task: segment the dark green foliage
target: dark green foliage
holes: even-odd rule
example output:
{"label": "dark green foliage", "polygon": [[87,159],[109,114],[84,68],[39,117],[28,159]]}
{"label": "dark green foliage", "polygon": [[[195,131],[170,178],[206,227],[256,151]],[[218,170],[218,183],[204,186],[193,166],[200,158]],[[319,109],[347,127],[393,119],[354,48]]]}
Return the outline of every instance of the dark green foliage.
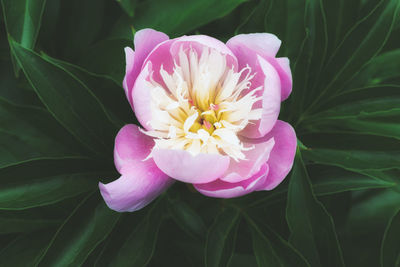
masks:
{"label": "dark green foliage", "polygon": [[[400,0],[69,0],[0,0],[0,193],[0,266],[250,266],[337,266],[400,267]],[[121,85],[125,72],[124,46],[131,46],[134,32],[143,28],[154,28],[175,37],[187,34],[207,34],[224,41],[239,33],[268,32],[276,34],[283,42],[278,55],[290,57],[293,79],[293,93],[283,104],[280,119],[290,122],[294,126],[300,143],[292,171],[284,182],[272,191],[257,192],[237,199],[212,199],[199,194],[181,183],[177,183],[150,205],[138,212],[119,214],[108,209],[98,192],[98,180],[111,181],[119,177],[114,167],[112,152],[115,134],[126,123],[137,123]]]}

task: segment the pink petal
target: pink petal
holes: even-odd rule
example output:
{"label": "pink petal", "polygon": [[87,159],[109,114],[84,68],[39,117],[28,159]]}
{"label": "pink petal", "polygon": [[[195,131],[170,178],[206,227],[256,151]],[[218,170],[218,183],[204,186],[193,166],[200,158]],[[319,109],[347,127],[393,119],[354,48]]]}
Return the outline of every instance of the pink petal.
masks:
{"label": "pink petal", "polygon": [[152,63],[148,62],[140,73],[136,80],[134,87],[132,91],[132,97],[134,109],[135,114],[138,120],[145,129],[150,130],[151,128],[149,124],[151,120],[152,116],[151,107],[151,89],[149,86],[149,76],[152,71]]}
{"label": "pink petal", "polygon": [[132,96],[131,98],[130,92],[133,86],[134,82],[136,78],[135,75],[131,75],[132,70],[134,65],[134,60],[135,52],[129,47],[125,47],[124,52],[125,50],[126,65],[125,76],[123,80],[123,87],[125,91],[126,97],[127,97],[130,104],[132,104]]}
{"label": "pink petal", "polygon": [[126,69],[126,73],[123,84],[127,96],[130,103],[132,104],[132,97],[131,92],[134,85],[136,79],[142,67],[143,63],[145,59],[155,46],[164,41],[168,40],[169,38],[166,34],[156,31],[152,29],[144,29],[135,33],[134,40],[135,49],[135,53],[131,50],[125,49],[127,65]]}
{"label": "pink petal", "polygon": [[173,40],[168,40],[163,42],[159,44],[149,53],[144,62],[142,66],[146,66],[150,62],[153,70],[152,77],[155,81],[162,85],[165,85],[161,77],[160,72],[161,66],[169,73],[173,73],[174,64],[174,60],[171,54],[170,50],[171,46],[176,39],[171,39]]}
{"label": "pink petal", "polygon": [[115,141],[114,154],[114,158],[115,164],[118,170],[122,175],[119,179],[107,184],[99,183],[100,191],[107,205],[112,209],[118,211],[134,211],[140,209],[149,203],[170,185],[174,180],[170,178],[157,167],[152,159],[143,161],[150,154],[151,150],[154,145],[154,141],[149,137],[143,134],[136,125],[129,124],[123,127],[118,133]]}
{"label": "pink petal", "polygon": [[[253,61],[253,66],[257,66],[259,73],[257,76],[260,77],[261,73],[264,75],[264,88],[261,105],[262,109],[262,115],[260,120],[248,125],[245,129],[240,132],[240,135],[251,138],[256,138],[263,137],[267,133],[273,128],[278,117],[279,116],[281,99],[281,94],[280,87],[281,89],[280,79],[274,67],[268,62],[258,55],[257,57],[258,66]],[[253,108],[260,108],[256,104]]]}
{"label": "pink petal", "polygon": [[194,184],[194,187],[201,193],[207,196],[213,197],[224,198],[229,198],[238,197],[252,192],[255,190],[257,190],[260,185],[264,184],[266,178],[268,174],[268,164],[263,164],[258,172],[248,179],[240,182],[233,183],[225,182],[219,179],[215,181],[209,183],[203,184]]}
{"label": "pink petal", "polygon": [[227,65],[230,67],[234,66],[234,70],[237,70],[238,63],[236,57],[230,49],[222,42],[214,38],[204,35],[193,35],[189,36],[184,36],[176,38],[171,46],[171,55],[177,55],[182,45],[184,49],[191,48],[196,49],[199,56],[202,52],[204,46],[214,49],[223,54],[227,56]]}
{"label": "pink petal", "polygon": [[118,171],[125,165],[130,163],[132,161],[140,161],[145,159],[151,152],[151,150],[155,144],[152,138],[144,134],[140,131],[138,126],[131,124],[124,126],[118,133],[115,140],[114,153],[114,159],[115,165]]}
{"label": "pink petal", "polygon": [[275,68],[277,70],[281,80],[281,93],[282,91],[281,99],[282,101],[286,100],[289,96],[292,90],[292,74],[291,72],[289,59],[285,57],[281,58],[277,58],[273,59],[271,58],[267,58],[267,59]]}
{"label": "pink petal", "polygon": [[138,210],[147,205],[172,184],[173,180],[158,169],[153,160],[143,161],[134,160],[127,165],[124,165],[120,171],[122,175],[119,179],[107,184],[99,183],[100,192],[109,208],[121,212],[129,211],[130,212]]}
{"label": "pink petal", "polygon": [[[256,144],[253,149],[243,152],[247,158],[245,160],[235,161],[231,160],[229,167],[224,176],[221,177],[220,180],[231,183],[236,183],[248,179],[254,175],[254,174],[258,173],[262,165],[266,163],[269,157],[270,153],[273,148],[275,143],[273,138],[272,138],[264,142]],[[247,140],[242,140],[244,147],[250,147],[254,144]]]}
{"label": "pink petal", "polygon": [[281,90],[281,101],[285,100],[290,95],[292,88],[292,76],[289,64],[289,60],[286,58],[275,58],[276,54],[279,49],[281,42],[275,35],[267,33],[256,33],[252,34],[244,34],[238,35],[228,40],[227,45],[234,53],[238,59],[240,68],[257,55],[259,55],[265,59],[275,68],[279,75],[281,82],[282,89]]}
{"label": "pink petal", "polygon": [[256,143],[260,142],[264,142],[264,140],[268,140],[273,137],[275,141],[275,144],[270,154],[269,158],[267,162],[270,170],[267,178],[264,184],[256,190],[270,190],[274,188],[282,182],[292,168],[293,163],[296,151],[297,144],[297,140],[295,132],[291,125],[285,122],[278,120],[275,125],[273,129],[264,137],[260,139],[253,141]]}
{"label": "pink petal", "polygon": [[279,49],[281,44],[281,40],[274,35],[269,33],[252,33],[250,34],[240,34],[235,36],[228,40],[227,45],[231,50],[235,52],[236,48],[243,46],[255,52],[260,55],[265,56],[275,57],[275,56]]}
{"label": "pink petal", "polygon": [[205,183],[213,181],[223,175],[229,166],[230,158],[219,154],[207,154],[201,153],[195,156],[184,150],[160,149],[153,149],[153,158],[156,164],[164,173],[177,180],[189,183]]}
{"label": "pink petal", "polygon": [[184,48],[191,48],[196,49],[200,55],[204,46],[209,47],[215,49],[223,54],[227,55],[227,61],[229,66],[233,66],[236,71],[238,65],[237,60],[235,56],[225,44],[214,38],[208,36],[200,35],[194,35],[192,36],[185,36],[166,41],[159,44],[154,48],[145,60],[144,65],[151,61],[153,71],[152,76],[154,80],[164,86],[161,76],[159,72],[161,66],[169,73],[173,73],[174,62],[174,58],[177,62],[178,53],[181,46]]}

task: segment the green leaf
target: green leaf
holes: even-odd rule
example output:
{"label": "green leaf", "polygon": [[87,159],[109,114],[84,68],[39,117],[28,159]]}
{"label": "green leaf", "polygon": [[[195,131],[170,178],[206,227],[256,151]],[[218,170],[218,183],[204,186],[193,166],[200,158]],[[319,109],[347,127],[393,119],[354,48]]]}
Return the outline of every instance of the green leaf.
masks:
{"label": "green leaf", "polygon": [[[272,17],[268,15],[270,10],[273,5],[274,1],[269,1],[264,0],[260,1],[249,1],[241,6],[238,12],[234,12],[231,14],[238,23],[240,23],[236,29],[235,28],[234,35],[242,33],[259,32],[264,32],[266,29],[266,27],[269,23],[266,26],[265,19]],[[281,32],[277,31],[267,31],[268,32],[274,32],[277,36],[281,37]],[[277,10],[277,7],[274,9]]]}
{"label": "green leaf", "polygon": [[229,234],[225,242],[225,246],[223,249],[222,257],[220,261],[220,265],[218,266],[227,266],[227,267],[231,265],[233,256],[235,252],[236,247],[237,239],[239,224],[241,222],[237,222],[234,226],[234,227]]}
{"label": "green leaf", "polygon": [[248,216],[245,216],[249,226],[252,234],[253,244],[253,249],[257,260],[258,266],[297,266],[310,266],[307,262],[301,255],[298,251],[263,223],[262,231],[258,224]]}
{"label": "green leaf", "polygon": [[[374,99],[389,98],[391,97],[398,98],[400,88],[400,84],[389,83],[387,84],[380,84],[368,85],[356,88],[348,89],[337,95],[333,98],[331,98],[330,102],[324,106],[324,110],[328,110],[334,107],[359,101],[370,100],[374,101]],[[313,114],[308,114],[305,118],[317,116],[320,112],[316,112]],[[324,112],[321,108],[321,113]]]}
{"label": "green leaf", "polygon": [[299,250],[312,266],[344,266],[341,250],[339,245],[332,218],[321,203],[315,197],[299,151],[297,150],[295,162],[290,180],[289,187],[286,216],[288,225],[291,233],[290,238],[290,243]]}
{"label": "green leaf", "polygon": [[104,247],[101,248],[101,252],[96,258],[94,266],[98,267],[103,266],[105,267],[110,265],[129,236],[133,232],[135,231],[140,223],[143,219],[143,213],[147,213],[148,210],[143,210],[132,213],[123,213],[112,231],[109,236],[104,242]]}
{"label": "green leaf", "polygon": [[400,143],[396,139],[365,134],[357,133],[328,133],[308,134],[302,136],[302,141],[306,144],[309,149],[303,151],[303,154],[307,159],[317,163],[336,166],[352,171],[361,172],[368,170],[386,170],[394,168],[399,168],[400,164]]}
{"label": "green leaf", "polygon": [[211,0],[197,1],[175,0],[170,1],[156,0],[147,0],[149,1],[140,2],[137,6],[136,16],[133,19],[133,25],[135,29],[152,28],[166,33],[172,36],[179,36],[189,32],[205,24],[228,14],[246,0]]}
{"label": "green leaf", "polygon": [[[333,132],[356,132],[380,136],[391,137],[398,139],[400,139],[400,125],[395,121],[398,121],[400,117],[394,118],[389,117],[390,121],[379,119],[362,119],[355,117],[351,118],[349,115],[350,118],[342,119],[332,119],[320,122],[313,124],[313,132],[324,132],[328,131]],[[396,112],[400,111],[399,108]]]}
{"label": "green leaf", "polygon": [[383,170],[400,167],[400,151],[375,151],[353,150],[326,149],[322,148],[313,148],[303,152],[306,158],[313,161],[317,163],[337,166],[342,167],[346,169],[354,171],[361,170]]}
{"label": "green leaf", "polygon": [[231,263],[229,266],[232,267],[240,267],[244,266],[249,267],[254,267],[258,266],[255,258],[254,255],[237,253],[233,255]]}
{"label": "green leaf", "polygon": [[[129,35],[124,37],[128,39],[124,39],[120,36],[116,39],[110,39],[102,40],[92,45],[88,51],[79,59],[79,63],[84,67],[94,73],[106,75],[112,77],[116,83],[121,84],[125,73],[125,57],[124,48],[128,46],[132,48],[133,44],[132,39],[133,35],[131,31],[129,31]],[[121,26],[117,28],[122,28],[123,24]]]}
{"label": "green leaf", "polygon": [[165,207],[163,207],[162,199],[159,199],[155,204],[151,206],[151,209],[145,219],[136,228],[132,234],[125,241],[110,265],[113,266],[146,266],[150,261],[155,249],[159,230],[165,215],[164,211]]}
{"label": "green leaf", "polygon": [[304,121],[305,127],[309,132],[328,132],[343,131],[358,132],[366,134],[370,134],[395,138],[400,139],[400,125],[397,123],[400,119],[400,98],[395,96],[387,97],[376,98],[358,101],[354,101],[351,103],[340,105],[322,112],[315,114]]}
{"label": "green leaf", "polygon": [[[353,203],[347,226],[349,231],[351,231],[353,235],[363,236],[374,229],[381,231],[383,236],[383,231],[389,219],[398,211],[400,200],[400,193],[389,189],[382,189],[382,190],[371,192],[361,192],[353,197]],[[366,222],[368,222],[363,228],[359,226]]]}
{"label": "green leaf", "polygon": [[0,169],[15,164],[19,162],[42,157],[53,157],[74,156],[78,155],[79,145],[73,137],[61,127],[47,111],[41,108],[33,107],[19,106],[8,103],[0,98]]}
{"label": "green leaf", "polygon": [[60,14],[58,19],[61,23],[58,24],[58,26],[53,34],[53,39],[57,38],[59,48],[63,53],[66,58],[74,60],[78,59],[90,49],[90,45],[93,44],[101,33],[102,28],[105,18],[106,0],[88,0],[84,1],[74,0],[68,1],[60,1]]}
{"label": "green leaf", "polygon": [[1,0],[5,22],[7,28],[8,34],[12,36],[15,41],[19,43],[22,47],[32,49],[34,46],[40,27],[41,19],[43,12],[46,0]]}
{"label": "green leaf", "polygon": [[11,43],[12,50],[32,86],[42,101],[55,118],[72,134],[84,145],[100,154],[105,153],[111,153],[112,142],[116,132],[116,128],[108,118],[104,108],[98,100],[80,81],[76,79],[67,71],[47,61],[33,51],[24,48],[12,40]]}
{"label": "green leaf", "polygon": [[[22,47],[30,49],[34,48],[35,43],[39,32],[43,11],[45,6],[46,0],[1,0],[4,18],[8,34],[12,36],[14,40],[19,43]],[[14,68],[17,74],[19,69],[15,64]]]}
{"label": "green leaf", "polygon": [[316,114],[311,118],[316,117],[311,121],[314,123],[321,120],[348,119],[356,119],[377,118],[393,116],[400,116],[400,97],[390,96],[392,97],[386,97],[374,98],[366,100],[354,101],[350,104],[350,103],[343,104],[335,107]]}
{"label": "green leaf", "polygon": [[398,238],[400,235],[400,209],[391,219],[388,224],[383,238],[381,250],[381,261],[382,267],[390,267],[394,266],[396,267],[400,266],[400,243],[398,242]]}
{"label": "green leaf", "polygon": [[203,220],[198,213],[187,204],[183,201],[180,200],[176,201],[171,201],[171,205],[169,205],[171,214],[172,217],[181,228],[189,234],[198,238],[203,239],[207,231],[205,224]]}
{"label": "green leaf", "polygon": [[46,229],[53,228],[59,225],[63,220],[55,218],[50,218],[45,214],[41,214],[37,212],[37,210],[32,209],[30,210],[14,212],[16,211],[0,211],[0,234],[17,233],[28,233],[40,229]]}
{"label": "green leaf", "polygon": [[400,194],[390,189],[370,192],[368,191],[353,195],[351,206],[350,213],[346,221],[346,242],[343,244],[347,255],[346,261],[349,266],[380,266],[380,252],[385,229],[391,218],[395,215],[399,208],[400,198]]}
{"label": "green leaf", "polygon": [[[396,0],[380,0],[369,14],[358,21],[356,25],[348,32],[336,51],[332,55],[318,84],[318,88],[323,87],[324,89],[318,91],[318,96],[309,99],[312,101],[307,110],[308,114],[317,108],[313,106],[323,107],[325,103],[329,102],[327,96],[332,96],[336,94],[343,88],[344,84],[353,78],[365,64],[366,64],[380,52],[389,37],[400,8],[400,2]],[[356,42],[353,40],[361,40]]]}
{"label": "green leaf", "polygon": [[[336,194],[351,191],[356,191],[370,189],[388,188],[389,187],[393,188],[398,184],[392,179],[382,177],[382,174],[370,173],[360,174],[362,173],[348,171],[337,167],[325,165],[313,165],[308,167],[314,193],[318,196],[322,196]],[[275,204],[278,202],[285,200],[288,188],[285,184],[284,186],[279,187],[266,196],[253,201],[249,205],[249,207],[263,206],[267,206]]]}
{"label": "green leaf", "polygon": [[17,183],[10,181],[3,182],[3,186],[0,190],[0,209],[23,209],[45,205],[63,200],[63,199],[72,197],[94,189],[97,185],[101,175],[97,173],[94,174],[79,173],[75,174],[66,174],[55,176],[45,177],[38,179],[25,181]]}
{"label": "green leaf", "polygon": [[400,193],[400,185],[398,177],[400,177],[400,169],[398,168],[396,169],[392,169],[386,170],[380,171],[382,170],[368,170],[362,171],[360,172],[364,174],[377,179],[383,180],[394,185],[391,189],[396,190]]}
{"label": "green leaf", "polygon": [[[13,71],[13,67],[10,60],[6,60],[0,60],[0,67],[2,71],[0,73],[0,99],[12,104],[18,105],[33,106],[41,107],[42,104],[34,91],[27,82],[23,83],[15,77]],[[7,56],[9,56],[9,48],[7,42]]]}
{"label": "green leaf", "polygon": [[400,48],[392,51],[386,52],[374,58],[357,74],[346,88],[357,88],[365,86],[378,84],[387,83],[396,78],[400,78]]}
{"label": "green leaf", "polygon": [[226,247],[230,245],[227,242],[227,241],[239,217],[239,213],[237,209],[231,208],[227,208],[218,214],[213,224],[209,229],[207,236],[205,248],[205,265],[209,267],[216,266],[220,266],[221,262],[225,261],[225,259],[231,257],[231,255],[226,255]]}
{"label": "green leaf", "polygon": [[369,176],[354,172],[349,171],[334,167],[329,167],[325,165],[319,165],[310,167],[310,177],[312,178],[313,190],[316,195],[327,195],[336,193],[340,193],[348,191],[353,191],[369,189],[376,189],[381,188],[394,187],[396,183],[379,179],[373,178]]}
{"label": "green leaf", "polygon": [[131,17],[133,17],[135,13],[135,9],[138,1],[136,0],[116,0],[120,5],[125,12]]}
{"label": "green leaf", "polygon": [[21,235],[6,247],[0,250],[0,266],[34,266],[37,261],[46,248],[46,246],[51,239],[51,237],[54,231],[52,229],[48,229],[40,232],[33,232],[25,235]]}
{"label": "green leaf", "polygon": [[[303,41],[305,40],[306,34],[305,27],[309,27],[309,23],[315,23],[316,19],[321,19],[321,14],[317,14],[317,16],[311,17],[306,21],[305,13],[307,8],[309,13],[311,12],[320,11],[315,9],[309,10],[312,6],[319,3],[315,1],[313,2],[290,0],[271,0],[269,1],[264,1],[270,4],[268,10],[257,6],[258,12],[265,12],[264,23],[264,30],[277,35],[282,41],[282,46],[278,53],[283,56],[287,56],[290,60],[292,69],[293,71],[294,64],[302,54],[304,46]],[[246,32],[254,32],[253,27]],[[248,20],[253,21],[253,17],[251,15]],[[313,25],[319,27],[324,25]],[[284,17],[287,19],[282,19]]]}
{"label": "green leaf", "polygon": [[332,53],[344,36],[348,31],[355,23],[358,17],[354,14],[359,10],[360,0],[350,0],[352,1],[344,0],[331,1],[329,0],[323,0],[324,4],[325,10],[327,10],[326,15],[327,26],[328,40],[328,52]]}
{"label": "green leaf", "polygon": [[80,266],[86,259],[91,252],[95,249],[97,245],[105,239],[112,230],[120,215],[109,209],[96,191],[93,195],[85,199],[66,220],[56,233],[39,262],[39,266]]}
{"label": "green leaf", "polygon": [[132,121],[133,115],[133,111],[128,102],[123,88],[108,76],[92,73],[80,67],[67,62],[56,59],[42,53],[43,58],[63,68],[69,72],[77,79],[83,83],[97,98],[105,108],[106,112],[113,122],[117,124],[118,127],[122,127],[126,123]]}
{"label": "green leaf", "polygon": [[[307,35],[307,37],[303,46],[302,52],[295,64],[293,74],[295,82],[296,80],[297,90],[293,90],[293,101],[302,108],[302,106],[307,99],[316,90],[315,85],[316,80],[315,77],[319,77],[323,64],[324,64],[328,45],[327,27],[325,11],[322,0],[311,0],[306,2],[304,18],[304,24]],[[313,76],[308,74],[313,73]]]}
{"label": "green leaf", "polygon": [[110,172],[101,171],[103,163],[77,157],[75,158],[55,158],[41,159],[29,161],[5,168],[0,170],[0,175],[2,178],[2,186],[0,190],[0,209],[11,210],[18,210],[47,205],[61,201],[67,198],[70,198],[97,188],[98,181],[102,176],[111,175]]}

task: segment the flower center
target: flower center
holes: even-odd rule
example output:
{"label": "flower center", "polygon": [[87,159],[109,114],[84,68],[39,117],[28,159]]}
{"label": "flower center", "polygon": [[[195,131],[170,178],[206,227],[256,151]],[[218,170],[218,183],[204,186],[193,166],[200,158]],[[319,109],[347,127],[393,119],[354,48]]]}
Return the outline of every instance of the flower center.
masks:
{"label": "flower center", "polygon": [[151,105],[152,119],[149,124],[153,130],[144,132],[148,135],[155,137],[155,148],[168,149],[185,149],[193,155],[201,153],[218,153],[227,155],[236,160],[246,159],[243,151],[253,148],[245,148],[239,138],[238,133],[245,128],[250,121],[261,119],[261,109],[253,108],[253,104],[261,99],[255,94],[262,88],[257,88],[250,91],[251,80],[254,76],[248,66],[237,72],[227,65],[226,56],[213,49],[205,47],[200,55],[192,48],[185,50],[181,47],[172,73],[168,73],[161,66],[160,73],[163,82],[158,83],[151,77],[149,83],[151,94]]}

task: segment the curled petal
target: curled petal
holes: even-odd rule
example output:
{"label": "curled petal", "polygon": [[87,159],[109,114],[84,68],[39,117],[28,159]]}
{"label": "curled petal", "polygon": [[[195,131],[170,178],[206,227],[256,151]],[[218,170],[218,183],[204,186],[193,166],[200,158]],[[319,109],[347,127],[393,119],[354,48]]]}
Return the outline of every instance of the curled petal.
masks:
{"label": "curled petal", "polygon": [[[253,149],[243,152],[247,158],[245,160],[235,161],[231,161],[228,169],[224,175],[219,179],[226,182],[234,183],[249,179],[251,177],[255,174],[259,172],[260,168],[268,161],[270,153],[273,148],[275,143],[274,138],[269,139],[264,142],[256,144]],[[250,141],[242,140],[243,145],[246,147],[250,147],[253,145]]]}
{"label": "curled petal", "polygon": [[144,134],[140,131],[138,126],[131,124],[124,126],[118,133],[115,139],[114,154],[114,159],[115,165],[118,171],[125,165],[129,164],[132,161],[141,161],[147,158],[147,157],[151,152],[152,147],[154,146],[154,142],[152,138]]}
{"label": "curled petal", "polygon": [[121,212],[129,211],[130,212],[138,210],[147,205],[172,184],[173,180],[169,178],[166,174],[159,170],[152,160],[144,161],[139,161],[135,160],[126,165],[123,166],[120,171],[122,175],[119,179],[107,184],[99,183],[100,192],[109,208]]}
{"label": "curled petal", "polygon": [[267,178],[264,184],[256,190],[270,190],[274,188],[280,184],[288,174],[292,167],[296,151],[297,144],[297,140],[295,132],[291,125],[285,122],[278,120],[275,125],[273,129],[264,137],[254,142],[263,142],[264,140],[268,140],[273,137],[275,141],[275,144],[271,152],[267,163],[269,164],[270,170]]}
{"label": "curled petal", "polygon": [[132,96],[131,92],[135,83],[136,79],[140,72],[145,59],[155,46],[156,46],[160,43],[169,39],[169,38],[166,34],[150,29],[144,29],[135,33],[134,39],[135,51],[134,53],[132,49],[128,48],[125,49],[126,59],[126,72],[123,84],[127,97],[132,106]]}
{"label": "curled petal", "polygon": [[269,169],[267,164],[263,164],[258,172],[248,179],[240,182],[232,183],[226,182],[219,179],[215,181],[209,183],[203,184],[194,184],[195,189],[206,196],[222,198],[230,198],[242,196],[246,194],[250,193],[258,189],[260,185],[263,185],[268,174]]}
{"label": "curled petal", "polygon": [[269,62],[277,71],[281,81],[281,101],[285,100],[290,94],[292,90],[292,76],[289,64],[289,60],[286,58],[275,58],[276,54],[279,49],[281,42],[275,35],[267,33],[256,33],[252,34],[240,34],[228,40],[227,45],[234,53],[238,59],[240,68],[242,68],[247,62],[251,62],[255,57],[255,55],[259,55]]}
{"label": "curled petal", "polygon": [[156,165],[165,173],[177,180],[188,183],[207,183],[215,180],[223,175],[229,166],[230,159],[229,156],[225,156],[218,154],[209,154],[201,153],[194,156],[187,151],[183,150],[165,149],[154,149],[152,153]]}
{"label": "curled petal", "polygon": [[134,125],[126,125],[118,133],[115,141],[114,156],[115,166],[122,176],[118,179],[108,184],[99,183],[100,191],[107,205],[112,209],[118,211],[134,211],[143,207],[149,203],[171,184],[174,180],[170,178],[157,167],[152,159],[143,161],[150,153],[155,142],[149,137],[140,132],[138,127]]}
{"label": "curled petal", "polygon": [[281,88],[280,79],[274,67],[268,62],[261,57],[257,55],[258,63],[259,67],[260,65],[260,70],[264,76],[264,88],[262,97],[262,101],[261,105],[262,111],[261,119],[252,124],[248,124],[244,130],[240,132],[240,135],[251,138],[256,138],[263,137],[267,133],[273,128],[278,117],[279,116],[281,99]]}

